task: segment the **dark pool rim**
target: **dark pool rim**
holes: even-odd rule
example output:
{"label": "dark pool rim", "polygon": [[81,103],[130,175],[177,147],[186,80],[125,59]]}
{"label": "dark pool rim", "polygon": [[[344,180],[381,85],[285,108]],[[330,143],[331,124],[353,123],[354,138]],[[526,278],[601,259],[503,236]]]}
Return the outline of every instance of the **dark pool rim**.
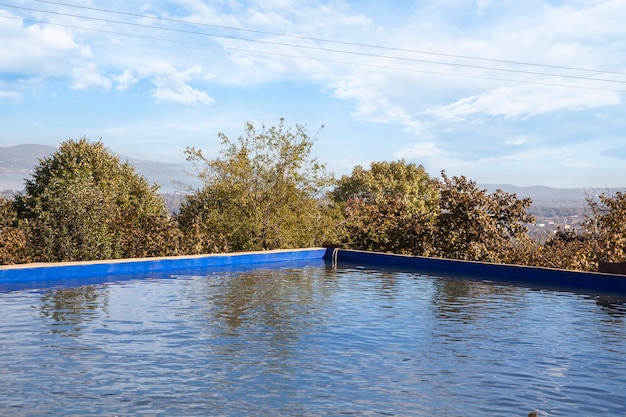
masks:
{"label": "dark pool rim", "polygon": [[282,262],[296,262],[322,259],[331,264],[341,263],[345,262],[375,268],[401,268],[417,272],[452,275],[463,277],[474,277],[495,282],[532,285],[550,289],[577,290],[592,294],[615,294],[626,295],[626,276],[608,273],[575,271],[515,265],[489,263],[403,255],[343,249],[335,247],[329,247],[215,254],[183,256],[55,263],[8,265],[0,266],[0,284],[10,284],[43,281],[62,283],[63,280],[93,277],[135,274],[149,274],[186,269],[206,269],[245,266]]}
{"label": "dark pool rim", "polygon": [[333,262],[344,262],[376,268],[400,268],[410,271],[418,271],[435,275],[442,274],[464,278],[477,278],[505,284],[524,285],[551,290],[570,290],[585,293],[591,295],[626,295],[626,276],[618,274],[595,272],[589,272],[507,264],[499,264],[480,262],[382,253],[353,250],[329,248],[326,258]]}

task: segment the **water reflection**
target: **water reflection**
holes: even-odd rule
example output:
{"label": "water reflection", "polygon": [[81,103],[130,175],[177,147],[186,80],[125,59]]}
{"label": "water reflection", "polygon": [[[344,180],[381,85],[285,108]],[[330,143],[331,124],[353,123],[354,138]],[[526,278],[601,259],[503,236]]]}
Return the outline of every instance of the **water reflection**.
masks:
{"label": "water reflection", "polygon": [[378,281],[378,290],[381,295],[389,299],[393,299],[397,294],[400,289],[398,287],[398,274],[390,271],[381,271],[375,276]]}
{"label": "water reflection", "polygon": [[48,322],[51,332],[57,334],[64,336],[75,337],[81,334],[83,327],[81,325],[94,320],[99,316],[102,311],[106,313],[108,304],[108,295],[105,286],[90,286],[92,285],[75,288],[69,288],[52,290],[44,294],[41,298],[40,313],[43,318],[52,320]]}
{"label": "water reflection", "polygon": [[[241,358],[250,349],[266,351],[267,355],[265,359],[273,362],[277,360],[284,361],[295,351],[301,336],[311,332],[314,327],[319,324],[320,314],[327,314],[326,304],[336,289],[336,283],[332,280],[327,279],[317,271],[305,268],[296,270],[258,270],[231,275],[217,281],[206,280],[206,295],[213,307],[208,312],[207,325],[216,327],[229,342],[214,346],[213,350],[222,355]],[[241,333],[249,335],[253,333],[253,337],[240,338]],[[245,346],[250,340],[254,340],[255,346]]]}
{"label": "water reflection", "polygon": [[484,317],[489,309],[493,308],[493,303],[490,299],[491,296],[496,295],[503,297],[514,294],[519,291],[515,287],[495,286],[490,283],[469,280],[448,278],[436,280],[434,287],[435,293],[431,302],[437,307],[438,315],[441,318],[452,319],[463,322],[468,322],[478,318]]}
{"label": "water reflection", "polygon": [[76,415],[486,415],[526,415],[531,409],[541,409],[540,415],[624,415],[626,401],[622,388],[626,386],[624,304],[620,301],[456,279],[393,271],[366,271],[354,268],[300,268],[250,271],[197,272],[174,279],[159,279],[51,290],[43,296],[38,292],[0,295],[0,310],[6,319],[0,337],[4,355],[0,355],[0,389],[8,400],[0,402],[0,415]]}
{"label": "water reflection", "polygon": [[[211,294],[216,308],[215,316],[223,320],[231,330],[235,332],[242,327],[246,327],[247,323],[261,323],[269,328],[289,327],[289,323],[294,317],[294,313],[307,308],[318,298],[328,296],[328,286],[314,276],[307,274],[306,270],[300,271],[282,271],[277,276],[276,271],[266,270],[242,273],[221,282],[222,286],[218,294]],[[211,285],[210,292],[217,290]]]}
{"label": "water reflection", "polygon": [[622,299],[617,299],[613,297],[600,296],[596,298],[596,304],[601,307],[601,310],[609,315],[609,316],[617,318],[622,318],[626,317],[626,301]]}
{"label": "water reflection", "polygon": [[390,300],[402,295],[402,291],[400,283],[405,280],[414,278],[416,274],[399,269],[388,269],[384,270],[378,269],[369,269],[359,266],[348,267],[350,266],[339,269],[335,268],[329,273],[329,277],[336,276],[345,276],[349,277],[355,273],[361,275],[376,285],[376,293]]}

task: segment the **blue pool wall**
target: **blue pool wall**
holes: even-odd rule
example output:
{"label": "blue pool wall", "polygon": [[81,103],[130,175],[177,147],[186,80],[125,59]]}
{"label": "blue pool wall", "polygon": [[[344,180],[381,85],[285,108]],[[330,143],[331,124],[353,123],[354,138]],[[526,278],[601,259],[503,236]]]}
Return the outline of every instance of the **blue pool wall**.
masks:
{"label": "blue pool wall", "polygon": [[45,281],[51,283],[101,277],[110,277],[126,275],[141,275],[148,276],[183,270],[205,269],[213,270],[275,263],[317,261],[332,263],[336,260],[340,264],[346,263],[374,268],[399,268],[417,272],[456,276],[463,278],[473,278],[552,289],[570,289],[593,294],[615,294],[626,295],[626,276],[606,273],[594,273],[512,265],[498,264],[361,251],[332,248],[316,248],[221,254],[98,261],[0,266],[0,284],[22,284]]}
{"label": "blue pool wall", "polygon": [[333,262],[334,257],[339,264],[347,263],[378,268],[400,268],[427,273],[440,274],[471,278],[478,278],[495,282],[499,282],[533,286],[549,289],[575,290],[593,294],[615,294],[626,295],[626,276],[622,275],[565,270],[514,265],[498,264],[437,258],[410,256],[342,249],[329,248],[326,256],[327,260]]}
{"label": "blue pool wall", "polygon": [[229,267],[281,262],[295,262],[323,259],[327,250],[323,248],[307,248],[309,249],[282,250],[189,256],[166,257],[77,262],[29,264],[6,266],[0,266],[0,284],[12,284],[45,281],[58,281],[121,275],[148,275],[174,271],[196,269],[218,269]]}

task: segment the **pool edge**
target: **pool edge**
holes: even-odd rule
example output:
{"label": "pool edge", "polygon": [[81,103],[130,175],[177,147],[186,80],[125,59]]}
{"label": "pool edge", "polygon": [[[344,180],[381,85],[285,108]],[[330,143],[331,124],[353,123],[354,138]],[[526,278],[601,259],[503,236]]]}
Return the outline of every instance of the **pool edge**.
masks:
{"label": "pool edge", "polygon": [[608,273],[575,271],[516,265],[446,259],[343,249],[333,246],[326,248],[313,248],[210,254],[167,257],[141,258],[72,262],[7,265],[0,265],[0,284],[24,283],[38,281],[59,281],[70,279],[128,274],[146,274],[184,269],[211,268],[281,262],[316,260],[324,259],[328,262],[347,261],[374,267],[396,267],[407,268],[417,271],[451,274],[466,277],[478,277],[496,282],[527,284],[552,289],[570,289],[589,292],[596,294],[626,294],[626,276]]}
{"label": "pool edge", "polygon": [[386,253],[330,248],[327,253],[326,259],[335,262],[348,261],[352,263],[359,263],[365,266],[410,268],[418,271],[443,273],[469,277],[479,277],[497,282],[523,284],[530,284],[550,289],[565,289],[580,290],[596,294],[626,294],[626,276],[607,273],[575,271],[518,265],[490,263],[426,257],[402,255]]}
{"label": "pool edge", "polygon": [[25,283],[25,282],[59,280],[114,275],[161,272],[179,269],[203,268],[258,264],[274,262],[302,261],[325,258],[326,248],[306,248],[302,249],[272,250],[268,251],[226,253],[183,256],[89,261],[49,263],[38,263],[0,266],[0,284]]}

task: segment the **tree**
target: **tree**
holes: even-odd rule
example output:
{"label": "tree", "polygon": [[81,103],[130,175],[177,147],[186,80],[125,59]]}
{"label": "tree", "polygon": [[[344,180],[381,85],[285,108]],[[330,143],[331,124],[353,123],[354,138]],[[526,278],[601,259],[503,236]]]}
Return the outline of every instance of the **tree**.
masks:
{"label": "tree", "polygon": [[580,231],[567,230],[563,231],[559,229],[541,248],[541,254],[538,265],[558,268],[591,271],[598,271],[598,262],[626,262],[626,194],[618,192],[612,195],[602,194],[596,198],[591,197],[587,198],[588,210]]}
{"label": "tree", "polygon": [[344,243],[348,246],[356,249],[381,252],[387,252],[412,255],[428,255],[430,248],[430,242],[426,237],[426,232],[430,230],[428,226],[429,217],[426,213],[411,215],[409,206],[399,197],[390,196],[376,204],[368,203],[356,198],[351,198],[346,204],[344,209],[345,221],[344,228],[345,232]]}
{"label": "tree", "polygon": [[428,212],[437,204],[437,191],[430,177],[422,166],[400,160],[392,162],[372,162],[369,170],[365,170],[362,166],[358,165],[354,168],[350,176],[342,176],[332,194],[335,201],[346,202],[352,199],[357,199],[369,204],[374,204],[392,199],[400,198],[404,203],[410,215]]}
{"label": "tree", "polygon": [[595,271],[597,268],[597,261],[590,259],[592,254],[592,247],[595,246],[589,234],[585,232],[581,233],[571,230],[562,231],[559,227],[554,234],[542,245],[539,248],[539,256],[533,260],[528,260],[529,264],[545,267],[564,269]]}
{"label": "tree", "polygon": [[147,180],[136,172],[128,162],[123,163],[99,142],[90,143],[85,137],[77,141],[71,139],[62,143],[54,154],[41,160],[30,179],[26,181],[25,194],[16,196],[14,204],[18,217],[26,221],[28,245],[35,261],[69,261],[154,256],[177,253],[178,233],[172,218],[168,213],[162,198],[156,194],[157,186],[148,184]]}
{"label": "tree", "polygon": [[28,262],[28,257],[26,249],[26,235],[17,218],[17,214],[13,206],[12,201],[5,198],[0,197],[0,265],[14,264]]}
{"label": "tree", "polygon": [[442,170],[442,179],[438,182],[440,191],[439,210],[434,226],[433,241],[434,250],[433,255],[449,258],[493,262],[512,262],[516,249],[516,245],[526,245],[528,229],[525,224],[534,222],[534,217],[525,211],[532,203],[530,199],[518,199],[516,195],[499,190],[491,194],[478,188],[475,182],[462,176],[449,178]]}
{"label": "tree", "polygon": [[283,118],[279,124],[268,128],[264,124],[259,131],[251,122],[245,123],[245,134],[234,141],[220,132],[222,147],[219,158],[207,159],[199,149],[186,148],[187,159],[193,163],[204,186],[191,195],[183,202],[178,219],[190,251],[194,253],[243,251],[315,246],[333,238],[336,232],[337,217],[324,197],[325,190],[333,183],[333,179],[310,153],[314,140],[309,137],[305,126],[296,124],[294,128],[285,128]]}
{"label": "tree", "polygon": [[590,239],[592,243],[587,256],[587,268],[594,271],[599,261],[612,262],[622,262],[626,261],[626,194],[621,192],[617,192],[612,195],[602,194],[596,199],[588,198],[587,201],[590,211],[584,224],[586,236]]}
{"label": "tree", "polygon": [[343,176],[332,193],[333,200],[341,207],[345,217],[346,244],[357,249],[420,255],[426,255],[429,251],[429,240],[425,234],[434,218],[438,197],[436,187],[422,166],[400,160],[393,162],[373,162],[368,170],[360,166],[355,167],[350,176]]}
{"label": "tree", "polygon": [[403,161],[373,163],[368,171],[357,165],[350,176],[343,176],[332,194],[334,199],[342,208],[345,216],[346,244],[358,249],[491,262],[526,263],[526,256],[535,256],[537,246],[528,238],[526,224],[535,220],[526,210],[531,204],[530,199],[518,199],[515,194],[509,194],[499,190],[491,194],[478,188],[475,182],[463,177],[448,177],[443,171],[441,180],[432,180],[421,165],[409,164]]}

